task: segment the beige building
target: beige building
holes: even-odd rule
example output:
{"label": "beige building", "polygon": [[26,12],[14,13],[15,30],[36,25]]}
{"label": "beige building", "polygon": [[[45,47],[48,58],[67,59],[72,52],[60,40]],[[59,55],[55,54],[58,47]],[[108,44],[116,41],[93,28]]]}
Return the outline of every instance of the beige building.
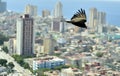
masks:
{"label": "beige building", "polygon": [[46,9],[45,9],[43,10],[42,11],[42,17],[46,17],[50,16],[50,11]]}
{"label": "beige building", "polygon": [[50,35],[46,35],[44,39],[43,40],[44,52],[46,54],[53,54],[54,52],[54,48],[56,44],[55,38],[54,40],[53,37]]}
{"label": "beige building", "polygon": [[24,13],[27,14],[29,14],[31,16],[37,16],[37,6],[32,5],[28,4],[29,5],[26,5]]}

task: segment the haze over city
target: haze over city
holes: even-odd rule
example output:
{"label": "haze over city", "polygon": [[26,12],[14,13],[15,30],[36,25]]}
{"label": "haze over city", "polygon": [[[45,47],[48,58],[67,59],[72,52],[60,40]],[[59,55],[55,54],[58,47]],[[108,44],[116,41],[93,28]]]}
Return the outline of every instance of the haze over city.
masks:
{"label": "haze over city", "polygon": [[58,1],[62,1],[61,2],[63,5],[63,14],[65,18],[70,19],[71,17],[78,9],[83,8],[86,10],[87,16],[89,16],[89,8],[94,7],[96,7],[99,11],[103,11],[106,12],[107,23],[110,24],[120,26],[120,19],[119,21],[120,16],[119,12],[120,12],[119,6],[120,4],[120,0],[2,0],[7,2],[7,8],[8,10],[12,10],[18,12],[23,12],[24,10],[25,5],[30,4],[36,5],[38,8],[38,14],[41,15],[41,11],[44,9],[47,9],[51,11],[52,13],[56,2]]}

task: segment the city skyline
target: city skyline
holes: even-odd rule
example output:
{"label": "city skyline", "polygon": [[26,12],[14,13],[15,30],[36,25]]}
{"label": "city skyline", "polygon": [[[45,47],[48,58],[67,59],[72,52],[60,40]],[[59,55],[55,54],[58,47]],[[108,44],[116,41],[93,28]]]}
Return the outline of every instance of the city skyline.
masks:
{"label": "city skyline", "polygon": [[91,7],[95,7],[96,8],[100,11],[106,12],[106,16],[107,22],[108,24],[120,26],[119,19],[120,16],[119,13],[120,10],[116,8],[120,7],[119,6],[120,2],[120,0],[114,0],[116,1],[110,0],[105,0],[107,1],[99,0],[94,0],[90,1],[88,0],[82,1],[76,0],[72,1],[64,0],[66,1],[62,0],[53,0],[49,2],[48,0],[37,0],[35,1],[31,0],[19,1],[11,0],[13,1],[7,0],[1,0],[7,2],[7,9],[10,10],[18,12],[23,12],[26,5],[29,4],[35,5],[38,6],[38,14],[41,15],[43,9],[47,9],[51,11],[53,16],[53,10],[55,6],[55,5],[58,1],[62,1],[61,2],[63,5],[63,16],[68,19],[70,19],[73,14],[79,9],[81,8],[85,9],[88,16],[89,16],[89,10]]}

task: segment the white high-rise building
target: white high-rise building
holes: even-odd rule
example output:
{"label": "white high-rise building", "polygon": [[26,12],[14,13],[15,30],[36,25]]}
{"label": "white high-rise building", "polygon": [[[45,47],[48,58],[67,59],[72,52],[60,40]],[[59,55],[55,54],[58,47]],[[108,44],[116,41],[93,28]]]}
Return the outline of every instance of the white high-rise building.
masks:
{"label": "white high-rise building", "polygon": [[17,43],[16,49],[16,53],[19,55],[31,56],[35,53],[33,53],[34,47],[34,29],[33,22],[33,18],[29,17],[28,13],[27,15],[26,13],[25,15],[20,17],[17,21],[17,39],[16,43]]}
{"label": "white high-rise building", "polygon": [[29,14],[31,16],[37,16],[37,6],[32,5],[28,4],[29,5],[26,5],[24,13],[27,14]]}
{"label": "white high-rise building", "polygon": [[7,10],[7,6],[6,2],[3,2],[0,0],[0,13],[2,13],[6,11]]}
{"label": "white high-rise building", "polygon": [[62,11],[62,7],[63,7],[61,2],[60,1],[56,3],[53,13],[54,13],[54,18],[61,18],[63,16]]}
{"label": "white high-rise building", "polygon": [[95,8],[90,8],[89,23],[90,29],[91,27],[94,31],[96,29],[94,29],[97,25],[97,9]]}

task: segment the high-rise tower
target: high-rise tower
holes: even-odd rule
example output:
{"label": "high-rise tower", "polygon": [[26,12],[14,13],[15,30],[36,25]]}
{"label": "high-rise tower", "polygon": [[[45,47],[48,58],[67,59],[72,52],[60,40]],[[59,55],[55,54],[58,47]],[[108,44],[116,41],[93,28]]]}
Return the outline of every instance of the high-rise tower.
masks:
{"label": "high-rise tower", "polygon": [[90,29],[91,27],[92,29],[96,27],[97,25],[97,9],[95,8],[90,8],[90,9],[89,22]]}
{"label": "high-rise tower", "polygon": [[53,13],[54,11],[54,18],[61,18],[63,16],[62,11],[62,7],[63,7],[61,2],[60,1],[56,3],[55,7]]}
{"label": "high-rise tower", "polygon": [[106,13],[104,12],[98,12],[97,16],[98,22],[98,24],[106,24]]}
{"label": "high-rise tower", "polygon": [[6,2],[3,2],[0,0],[0,13],[2,13],[6,11],[7,10],[7,6]]}
{"label": "high-rise tower", "polygon": [[34,29],[33,22],[33,18],[29,17],[28,13],[27,15],[26,13],[25,15],[20,17],[17,21],[17,47],[16,51],[18,55],[32,56],[33,54],[34,40]]}

